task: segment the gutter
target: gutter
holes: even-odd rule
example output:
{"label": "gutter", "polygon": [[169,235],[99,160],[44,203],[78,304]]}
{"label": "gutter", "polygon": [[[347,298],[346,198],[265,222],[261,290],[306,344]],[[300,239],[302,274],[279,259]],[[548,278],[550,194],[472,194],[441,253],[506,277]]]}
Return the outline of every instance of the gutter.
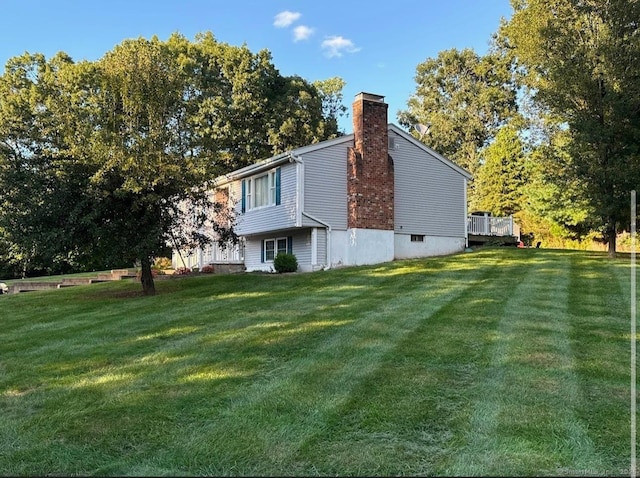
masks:
{"label": "gutter", "polygon": [[279,155],[234,171],[230,173],[217,177],[213,182],[218,186],[253,175],[264,170],[268,170],[276,166],[286,162],[290,162],[293,155],[290,151]]}

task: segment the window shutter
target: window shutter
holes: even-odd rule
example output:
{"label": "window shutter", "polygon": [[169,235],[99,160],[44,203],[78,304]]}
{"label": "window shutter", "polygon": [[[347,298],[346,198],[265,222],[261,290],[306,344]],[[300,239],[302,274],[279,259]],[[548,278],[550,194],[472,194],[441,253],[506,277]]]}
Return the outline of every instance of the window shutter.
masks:
{"label": "window shutter", "polygon": [[292,236],[288,236],[287,239],[287,253],[292,254],[293,254],[293,238]]}
{"label": "window shutter", "polygon": [[281,168],[277,168],[275,172],[275,204],[280,206],[281,202]]}
{"label": "window shutter", "polygon": [[241,212],[244,213],[246,212],[246,180],[242,180],[241,183]]}
{"label": "window shutter", "polygon": [[261,263],[264,263],[265,261],[265,240],[262,240],[261,243]]}

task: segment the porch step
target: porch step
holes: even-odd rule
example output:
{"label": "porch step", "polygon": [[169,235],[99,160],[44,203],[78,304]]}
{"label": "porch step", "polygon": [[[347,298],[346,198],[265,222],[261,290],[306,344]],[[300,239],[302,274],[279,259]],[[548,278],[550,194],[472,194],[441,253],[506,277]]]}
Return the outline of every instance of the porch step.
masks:
{"label": "porch step", "polygon": [[12,294],[24,292],[64,288],[82,285],[86,285],[130,278],[136,278],[136,272],[131,272],[127,269],[117,269],[107,273],[97,273],[95,277],[70,278],[66,278],[56,281],[18,281],[8,286],[9,288],[8,293]]}
{"label": "porch step", "polygon": [[62,283],[56,281],[46,282],[28,281],[20,282],[9,285],[9,294],[17,293],[43,290],[56,289]]}

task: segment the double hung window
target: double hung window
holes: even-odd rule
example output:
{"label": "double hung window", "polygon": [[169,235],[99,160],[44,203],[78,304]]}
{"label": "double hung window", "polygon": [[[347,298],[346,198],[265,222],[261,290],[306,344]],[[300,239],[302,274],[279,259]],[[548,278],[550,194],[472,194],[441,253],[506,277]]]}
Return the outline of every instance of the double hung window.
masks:
{"label": "double hung window", "polygon": [[266,173],[242,180],[242,212],[249,210],[261,208],[280,204],[280,167]]}
{"label": "double hung window", "polygon": [[279,253],[292,253],[293,239],[291,235],[287,237],[282,237],[262,240],[262,262],[272,262]]}

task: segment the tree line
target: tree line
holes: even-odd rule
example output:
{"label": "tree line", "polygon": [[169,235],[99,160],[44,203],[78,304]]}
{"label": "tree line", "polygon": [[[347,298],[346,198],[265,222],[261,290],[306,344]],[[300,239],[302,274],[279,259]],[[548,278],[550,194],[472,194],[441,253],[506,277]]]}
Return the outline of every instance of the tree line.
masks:
{"label": "tree line", "polygon": [[616,255],[616,235],[630,226],[630,191],[640,187],[640,35],[638,31],[640,4],[637,0],[512,0],[513,14],[494,34],[489,52],[483,57],[471,50],[447,50],[419,65],[416,71],[416,90],[408,102],[408,108],[400,113],[400,123],[407,127],[420,122],[430,127],[426,142],[474,174],[468,197],[470,209],[489,211],[496,215],[515,215],[525,230],[545,239],[576,240],[593,236],[607,243],[610,256]]}

